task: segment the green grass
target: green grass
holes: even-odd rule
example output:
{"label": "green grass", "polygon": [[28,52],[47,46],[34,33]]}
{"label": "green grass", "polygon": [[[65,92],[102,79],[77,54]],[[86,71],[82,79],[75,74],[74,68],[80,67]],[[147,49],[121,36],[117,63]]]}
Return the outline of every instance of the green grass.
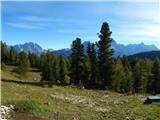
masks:
{"label": "green grass", "polygon": [[[115,120],[135,119],[152,120],[159,120],[160,116],[160,103],[155,103],[148,105],[144,105],[143,102],[147,95],[138,94],[136,95],[130,95],[128,96],[123,94],[119,94],[111,91],[87,90],[83,90],[70,86],[53,86],[52,88],[31,85],[13,83],[9,82],[4,82],[3,80],[2,85],[2,104],[11,104],[15,105],[15,112],[17,113],[21,112],[26,113],[31,113],[35,115],[44,117],[49,118],[53,115],[54,112],[59,112],[60,114],[61,120],[69,120],[73,118],[80,118],[80,120]],[[15,80],[14,77],[15,73],[11,72],[11,73],[7,70],[2,72],[2,78],[4,78],[3,75],[9,74],[7,79],[11,78],[11,79]],[[30,81],[32,76],[33,78],[32,71],[30,74]],[[33,73],[38,75],[41,73]]]}

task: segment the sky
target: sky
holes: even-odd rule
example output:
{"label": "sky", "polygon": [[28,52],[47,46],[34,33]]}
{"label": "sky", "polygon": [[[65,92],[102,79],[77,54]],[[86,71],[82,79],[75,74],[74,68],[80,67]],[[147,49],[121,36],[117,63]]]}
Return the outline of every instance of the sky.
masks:
{"label": "sky", "polygon": [[95,42],[99,40],[97,34],[100,30],[102,23],[106,21],[109,23],[110,29],[112,32],[112,37],[116,42],[124,44],[139,44],[137,43],[153,44],[160,48],[160,5],[159,0],[133,0],[111,0],[109,1],[100,1],[102,2],[94,1],[84,1],[80,2],[76,1],[45,1],[25,1],[21,2],[9,1],[3,1],[1,5],[1,39],[9,45],[22,44],[26,42],[32,42],[37,43],[45,49],[49,49],[51,48],[55,50],[63,48],[69,48],[73,40],[75,40],[77,36],[83,41],[88,41]]}

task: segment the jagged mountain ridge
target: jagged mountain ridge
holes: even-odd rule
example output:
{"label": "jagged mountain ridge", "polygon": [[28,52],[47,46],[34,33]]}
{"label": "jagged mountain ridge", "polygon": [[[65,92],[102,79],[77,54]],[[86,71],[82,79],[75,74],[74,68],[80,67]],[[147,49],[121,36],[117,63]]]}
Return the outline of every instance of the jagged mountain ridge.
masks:
{"label": "jagged mountain ridge", "polygon": [[[136,44],[131,44],[125,45],[116,43],[116,41],[113,41],[112,43],[112,47],[114,50],[115,51],[114,54],[115,57],[120,56],[127,55],[125,56],[131,55],[142,52],[153,51],[158,51],[159,49],[154,45],[145,45],[144,43]],[[68,56],[71,54],[71,49],[59,49],[61,50],[56,50],[55,52],[57,55]],[[83,42],[84,47],[84,51],[86,51],[89,41],[84,41],[86,42]],[[96,49],[98,49],[97,46]]]}
{"label": "jagged mountain ridge", "polygon": [[[115,41],[113,41],[112,44],[112,49],[113,47],[115,51],[114,55],[115,57],[120,56],[127,55],[125,56],[131,55],[142,52],[153,51],[158,51],[159,49],[154,45],[145,45],[144,43],[136,44],[129,44],[127,45],[119,44]],[[15,45],[13,46],[16,50],[18,52],[22,51],[29,52],[29,51],[35,53],[39,55],[40,54],[44,51],[47,51],[45,50],[39,45],[35,43],[29,42],[27,43]],[[64,49],[64,48],[62,49],[57,50],[53,50],[57,55],[61,55],[66,57],[70,55],[71,53],[71,49],[69,48]],[[84,49],[86,51],[89,41],[85,41],[84,43],[83,41]],[[50,50],[52,50],[51,48]]]}
{"label": "jagged mountain ridge", "polygon": [[29,51],[34,53],[40,55],[43,51],[42,47],[36,43],[30,42],[22,44],[18,44],[11,47],[14,47],[17,52],[19,52],[24,51],[28,53]]}

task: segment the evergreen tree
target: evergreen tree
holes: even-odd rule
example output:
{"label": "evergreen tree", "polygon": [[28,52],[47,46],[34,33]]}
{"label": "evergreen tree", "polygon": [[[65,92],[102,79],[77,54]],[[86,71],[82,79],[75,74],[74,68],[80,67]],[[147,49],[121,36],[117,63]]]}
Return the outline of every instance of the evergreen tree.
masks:
{"label": "evergreen tree", "polygon": [[143,93],[147,92],[147,88],[150,81],[151,71],[151,67],[149,62],[146,58],[145,60],[143,60],[139,63],[141,63],[141,76],[142,74],[141,80],[141,84],[142,92],[145,92]]}
{"label": "evergreen tree", "polygon": [[112,40],[111,37],[111,33],[112,33],[109,28],[109,26],[107,22],[104,22],[101,28],[100,34],[99,36],[100,40],[98,41],[97,45],[99,49],[98,50],[98,65],[99,71],[98,69],[99,74],[98,76],[100,85],[104,87],[109,87],[111,86],[113,71],[113,49],[111,47]]}
{"label": "evergreen tree", "polygon": [[55,56],[55,60],[54,60],[52,68],[53,68],[53,73],[55,77],[55,83],[60,83],[60,76],[59,72],[60,74],[59,70],[60,72],[59,64],[59,60],[57,56]]}
{"label": "evergreen tree", "polygon": [[39,60],[38,56],[34,53],[29,52],[28,55],[31,66],[32,67],[38,67],[39,65]]}
{"label": "evergreen tree", "polygon": [[90,47],[92,47],[90,42],[88,42],[87,50],[87,54],[90,59],[91,55],[92,49],[91,51],[92,48]]}
{"label": "evergreen tree", "polygon": [[73,41],[72,44],[72,53],[70,57],[71,57],[71,83],[73,83],[77,85],[79,85],[84,82],[82,80],[83,72],[84,56],[84,47],[82,43],[81,44],[81,39],[79,38],[75,38],[77,39]]}
{"label": "evergreen tree", "polygon": [[134,92],[138,93],[139,91],[140,81],[141,77],[141,73],[140,68],[141,70],[139,62],[137,62],[134,68],[134,81],[133,82]]}
{"label": "evergreen tree", "polygon": [[90,73],[90,78],[89,83],[90,87],[96,87],[97,77],[97,59],[96,55],[95,44],[90,44],[89,42],[87,52],[89,59],[90,71],[89,75]]}
{"label": "evergreen tree", "polygon": [[125,80],[126,79],[125,76],[125,72],[122,64],[120,59],[118,59],[115,66],[115,72],[113,77],[112,86],[115,91],[120,92],[124,92],[124,88]]}
{"label": "evergreen tree", "polygon": [[18,61],[19,60],[18,64],[17,73],[19,73],[19,74],[24,76],[28,73],[26,72],[29,72],[29,69],[30,65],[28,57],[26,53],[24,52],[20,52],[19,55]]}
{"label": "evergreen tree", "polygon": [[127,56],[124,55],[121,59],[122,61],[123,66],[128,68],[131,69],[131,67],[128,60]]}
{"label": "evergreen tree", "polygon": [[146,70],[147,68],[146,72],[147,70],[147,81],[146,85],[147,83],[146,88],[146,92],[151,93],[152,91],[152,81],[153,83],[152,74],[152,68],[153,62],[151,60],[147,60]]}
{"label": "evergreen tree", "polygon": [[127,66],[123,66],[123,64],[121,60],[122,59],[117,59],[117,61],[115,67],[115,73],[113,79],[114,77],[112,84],[113,89],[118,92],[124,93],[127,92],[131,92],[132,90],[132,73]]}
{"label": "evergreen tree", "polygon": [[152,69],[152,78],[153,80],[152,85],[152,89],[155,94],[160,93],[160,61],[158,58],[154,61]]}
{"label": "evergreen tree", "polygon": [[41,54],[41,63],[42,77],[41,81],[48,81],[49,87],[53,87],[51,86],[55,83],[56,85],[57,81],[57,76],[56,72],[57,72],[55,69],[57,65],[56,58],[53,52],[51,52],[47,51],[44,55],[44,52],[42,56]]}
{"label": "evergreen tree", "polygon": [[60,79],[60,83],[63,85],[69,84],[69,79],[67,65],[65,60],[61,55],[59,59],[60,63],[59,61],[59,65],[60,71],[59,69],[60,74],[59,72]]}
{"label": "evergreen tree", "polygon": [[45,63],[45,61],[47,58],[45,57],[47,57],[45,53],[43,51],[40,56],[39,65],[42,72],[43,68],[43,67]]}
{"label": "evergreen tree", "polygon": [[124,67],[125,77],[124,90],[126,92],[131,92],[133,89],[132,85],[133,87],[133,84],[132,73],[128,67]]}
{"label": "evergreen tree", "polygon": [[147,79],[148,75],[147,77],[147,71],[145,70],[148,70],[144,67],[146,66],[144,62],[145,61],[140,61],[139,59],[139,63],[138,61],[134,68],[134,78],[133,82],[134,88],[134,92],[140,93],[144,93],[146,91],[147,85]]}
{"label": "evergreen tree", "polygon": [[7,47],[6,43],[1,41],[1,62],[2,62],[6,64],[8,63],[9,57],[9,51]]}
{"label": "evergreen tree", "polygon": [[82,75],[83,85],[86,85],[84,86],[89,87],[91,84],[90,71],[91,70],[90,67],[90,61],[88,57],[85,57],[83,65],[83,66],[82,70],[83,68]]}
{"label": "evergreen tree", "polygon": [[11,47],[10,49],[9,56],[9,61],[11,62],[8,62],[12,65],[15,65],[17,63],[18,59],[18,55],[15,49],[13,48],[15,47]]}

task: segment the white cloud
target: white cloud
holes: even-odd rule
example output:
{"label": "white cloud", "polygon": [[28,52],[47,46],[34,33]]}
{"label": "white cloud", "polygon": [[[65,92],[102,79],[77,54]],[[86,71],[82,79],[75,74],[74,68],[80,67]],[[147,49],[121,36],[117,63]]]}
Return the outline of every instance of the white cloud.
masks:
{"label": "white cloud", "polygon": [[160,33],[159,26],[157,24],[153,24],[147,25],[147,23],[141,24],[135,24],[137,23],[130,25],[125,25],[124,23],[122,27],[122,25],[118,27],[122,28],[120,29],[117,31],[116,31],[115,35],[120,35],[118,36],[124,35],[132,37],[137,37],[135,36],[143,37],[147,37],[151,38],[160,39]]}
{"label": "white cloud", "polygon": [[91,29],[59,29],[56,31],[60,33],[73,34],[90,34],[95,33],[95,30]]}
{"label": "white cloud", "polygon": [[19,18],[26,21],[35,22],[52,22],[54,20],[51,18],[46,18],[35,16],[22,16]]}
{"label": "white cloud", "polygon": [[41,29],[41,27],[37,26],[30,25],[26,24],[16,23],[11,22],[6,24],[10,25],[9,26],[17,28],[32,29]]}

